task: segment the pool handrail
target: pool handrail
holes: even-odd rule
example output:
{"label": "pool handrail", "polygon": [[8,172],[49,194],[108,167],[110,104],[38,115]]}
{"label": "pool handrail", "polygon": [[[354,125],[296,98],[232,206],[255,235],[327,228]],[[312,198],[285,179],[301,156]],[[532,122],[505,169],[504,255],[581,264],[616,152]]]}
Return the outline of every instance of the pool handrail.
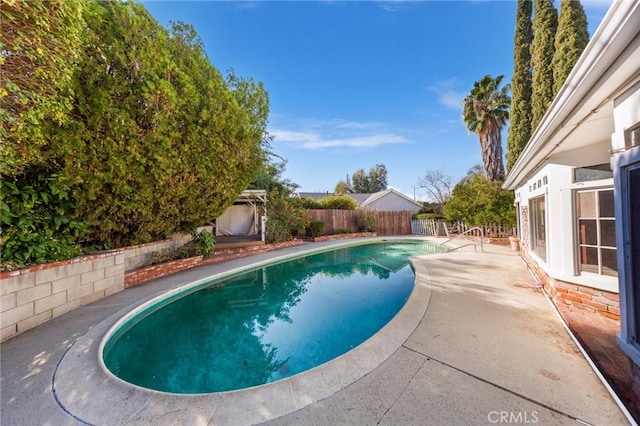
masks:
{"label": "pool handrail", "polygon": [[[484,232],[483,228],[477,226],[467,230],[448,239],[440,244],[438,246],[442,246],[447,243],[472,231],[476,229],[480,231],[480,240],[481,252],[484,252],[483,247]],[[467,244],[462,246],[453,248],[451,251],[452,251],[465,246],[466,246],[471,244]]]}

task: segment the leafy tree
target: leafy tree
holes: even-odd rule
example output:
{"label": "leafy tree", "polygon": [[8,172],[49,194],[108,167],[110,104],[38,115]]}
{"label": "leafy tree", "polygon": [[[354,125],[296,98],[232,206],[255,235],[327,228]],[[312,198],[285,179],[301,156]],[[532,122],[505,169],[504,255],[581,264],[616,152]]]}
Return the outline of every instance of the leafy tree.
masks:
{"label": "leafy tree", "polygon": [[[75,81],[74,123],[66,128],[66,143],[60,143],[58,148],[65,158],[64,172],[75,179],[76,214],[88,222],[87,238],[100,241],[113,241],[116,246],[146,241],[163,236],[165,230],[157,225],[170,218],[174,223],[168,232],[181,228],[178,209],[183,197],[177,199],[174,206],[170,206],[166,194],[176,188],[172,166],[182,166],[187,159],[178,147],[171,146],[178,139],[172,120],[173,112],[178,110],[179,94],[165,77],[169,73],[177,74],[176,81],[185,78],[171,59],[167,44],[168,36],[141,5],[132,3],[110,2],[90,2],[85,17],[87,24],[87,43]],[[193,168],[186,168],[185,174],[191,174]]]}
{"label": "leafy tree", "polygon": [[439,214],[443,213],[444,206],[451,197],[452,183],[452,177],[446,174],[441,170],[428,170],[420,180],[418,186],[418,187],[426,189],[432,201],[431,205],[434,209],[434,213]]}
{"label": "leafy tree", "polygon": [[287,160],[282,159],[274,154],[271,154],[258,170],[253,182],[249,185],[248,189],[265,189],[267,192],[275,188],[285,191],[295,192],[300,186],[289,179],[282,176],[286,169]]}
{"label": "leafy tree", "polygon": [[69,121],[72,97],[72,77],[82,50],[85,24],[83,18],[84,2],[77,0],[54,0],[45,2],[22,0],[0,0],[0,19],[2,28],[0,38],[0,67],[2,75],[0,82],[0,140],[0,172],[4,177],[20,175],[28,166],[49,163],[50,132]]}
{"label": "leafy tree", "polygon": [[463,121],[469,131],[477,134],[480,145],[485,174],[489,180],[504,180],[504,168],[502,155],[501,129],[507,122],[509,114],[508,110],[511,100],[509,96],[510,85],[506,85],[501,88],[499,87],[504,76],[493,78],[488,74],[480,80],[474,83],[474,87],[464,99],[463,104]]}
{"label": "leafy tree", "polygon": [[[5,0],[1,10],[3,21],[10,20],[10,34],[3,31],[1,59],[16,77],[1,87],[3,132],[11,134],[9,143],[3,145],[2,179],[24,193],[24,197],[3,195],[3,219],[5,224],[27,233],[21,240],[57,244],[60,250],[73,243],[111,242],[116,246],[153,240],[177,231],[188,232],[220,214],[253,179],[265,160],[269,138],[265,130],[268,114],[268,95],[261,84],[229,72],[226,79],[209,62],[200,39],[191,26],[175,22],[169,31],[161,27],[140,4],[132,2],[14,2]],[[38,181],[37,196],[55,210],[54,226],[23,226],[10,218],[30,205],[31,190]],[[68,192],[63,207],[55,205],[61,186]],[[2,252],[9,253],[8,239],[3,239]],[[30,223],[44,222],[34,216]],[[70,222],[59,222],[63,216]]]}
{"label": "leafy tree", "polygon": [[587,18],[582,4],[577,0],[561,0],[557,31],[555,37],[555,49],[552,63],[553,71],[553,94],[557,94],[589,41]]}
{"label": "leafy tree", "polygon": [[531,18],[532,10],[532,0],[518,0],[514,46],[514,70],[511,83],[512,97],[509,119],[510,123],[507,141],[507,172],[515,164],[531,135],[531,96],[532,86],[530,46],[533,38]]}
{"label": "leafy tree", "polygon": [[358,169],[352,176],[352,188],[354,193],[371,193],[370,187],[370,183],[369,178],[363,169]]}
{"label": "leafy tree", "polygon": [[532,26],[533,32],[533,40],[531,48],[532,74],[532,115],[531,130],[534,131],[545,114],[554,97],[553,68],[554,44],[556,35],[557,23],[557,11],[553,4],[553,0],[534,0],[534,17]]}
{"label": "leafy tree", "polygon": [[291,193],[275,188],[268,193],[267,200],[268,217],[266,235],[267,241],[271,243],[285,242],[293,239],[295,235],[303,232],[309,225],[311,221],[310,215],[303,209],[301,200],[291,196]]}
{"label": "leafy tree", "polygon": [[386,190],[388,185],[387,180],[387,170],[385,164],[377,164],[371,168],[369,172],[370,192],[374,193]]}
{"label": "leafy tree", "polygon": [[141,5],[133,3],[93,2],[87,19],[90,30],[80,73],[76,75],[75,129],[69,134],[72,150],[66,153],[65,172],[76,178],[77,214],[88,222],[88,238],[100,241],[113,241],[116,246],[149,241],[177,231],[190,231],[220,214],[253,179],[264,158],[261,150],[268,111],[268,97],[260,84],[230,74],[227,81],[208,61],[200,39],[189,25],[174,23],[169,33],[156,22]]}
{"label": "leafy tree", "polygon": [[[345,190],[349,188],[348,192],[357,193],[372,193],[386,190],[388,185],[387,180],[387,170],[385,164],[377,164],[369,170],[368,176],[362,168],[358,170],[352,175],[350,183],[347,175],[347,182],[340,181],[336,186],[336,189]],[[337,190],[336,193],[340,193]]]}
{"label": "leafy tree", "polygon": [[462,220],[470,226],[479,226],[494,223],[499,223],[515,227],[516,218],[513,206],[514,196],[512,191],[502,190],[501,181],[489,180],[481,173],[472,171],[454,187],[451,198],[444,208],[445,215],[448,220]]}
{"label": "leafy tree", "polygon": [[349,175],[347,175],[346,180],[342,180],[337,183],[335,187],[334,192],[336,194],[344,194],[353,192],[351,188],[351,181]]}

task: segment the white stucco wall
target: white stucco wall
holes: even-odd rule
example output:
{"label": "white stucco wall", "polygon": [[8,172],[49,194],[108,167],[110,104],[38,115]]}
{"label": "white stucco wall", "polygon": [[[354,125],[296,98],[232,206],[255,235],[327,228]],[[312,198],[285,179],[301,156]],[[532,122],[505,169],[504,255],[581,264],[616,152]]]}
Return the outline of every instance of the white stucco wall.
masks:
{"label": "white stucco wall", "polygon": [[625,144],[624,135],[625,131],[636,124],[640,122],[640,83],[638,83],[614,101],[614,123],[615,131],[612,136],[611,145],[612,151],[616,151],[624,148]]}
{"label": "white stucco wall", "polygon": [[390,192],[369,204],[365,205],[367,210],[390,211],[418,211],[422,208],[416,205],[412,202],[392,192]]}
{"label": "white stucco wall", "polygon": [[[614,179],[608,179],[578,183],[573,183],[573,167],[559,164],[546,164],[527,180],[525,184],[516,190],[516,200],[523,206],[529,206],[529,200],[544,195],[546,196],[546,232],[547,258],[545,262],[533,253],[531,254],[550,277],[568,282],[618,293],[618,281],[616,277],[612,277],[579,272],[577,262],[577,246],[575,208],[575,191],[582,189],[612,187]],[[526,225],[530,228],[526,231],[531,235],[531,214],[528,210],[529,218]],[[545,176],[547,180],[546,186],[544,182]],[[577,151],[574,155],[581,155]]]}

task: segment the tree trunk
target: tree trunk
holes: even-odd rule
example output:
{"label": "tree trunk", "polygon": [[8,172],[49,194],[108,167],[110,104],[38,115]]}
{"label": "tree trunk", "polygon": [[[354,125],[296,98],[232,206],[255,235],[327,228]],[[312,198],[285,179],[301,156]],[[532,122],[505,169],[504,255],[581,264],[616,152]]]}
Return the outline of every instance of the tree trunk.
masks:
{"label": "tree trunk", "polygon": [[483,164],[485,173],[488,180],[496,180],[503,181],[505,176],[502,155],[501,135],[500,130],[483,136],[479,136],[481,148]]}

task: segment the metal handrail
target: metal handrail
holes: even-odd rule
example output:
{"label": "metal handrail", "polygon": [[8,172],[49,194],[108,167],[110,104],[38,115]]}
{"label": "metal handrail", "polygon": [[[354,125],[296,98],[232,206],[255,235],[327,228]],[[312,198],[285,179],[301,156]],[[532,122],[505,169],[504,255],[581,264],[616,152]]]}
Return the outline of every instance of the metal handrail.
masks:
{"label": "metal handrail", "polygon": [[[454,247],[449,249],[448,252],[450,252],[458,250],[465,247],[472,246],[474,247],[474,251],[477,251],[477,245],[479,244],[473,243],[468,243],[463,245]],[[483,250],[481,246],[481,251]]]}
{"label": "metal handrail", "polygon": [[483,228],[479,227],[474,227],[464,231],[464,232],[453,237],[448,239],[439,245],[440,246],[441,246],[451,241],[468,233],[476,229],[480,231],[481,240],[480,241],[481,250],[483,253],[483,246],[484,232]]}

